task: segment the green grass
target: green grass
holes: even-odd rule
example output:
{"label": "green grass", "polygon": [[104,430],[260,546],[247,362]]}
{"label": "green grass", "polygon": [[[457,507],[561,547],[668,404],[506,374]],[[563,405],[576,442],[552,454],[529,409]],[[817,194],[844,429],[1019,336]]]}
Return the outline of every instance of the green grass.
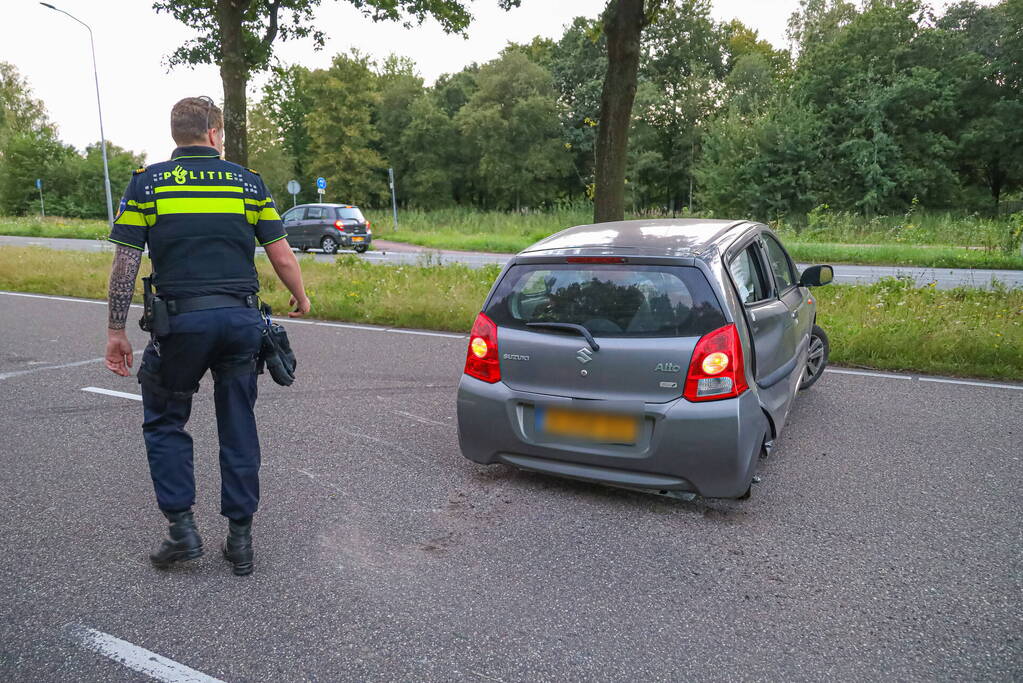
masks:
{"label": "green grass", "polygon": [[901,215],[866,218],[856,214],[816,209],[800,221],[774,221],[770,225],[785,238],[801,242],[856,244],[903,244],[975,247],[988,251],[1019,254],[1020,242],[1023,237],[1023,214],[994,219],[971,215],[959,216],[949,213],[916,211]]}
{"label": "green grass", "polygon": [[812,290],[818,299],[818,322],[830,335],[832,361],[839,364],[896,371],[915,371],[933,374],[1023,380],[1023,290],[997,290],[959,289],[947,291],[914,287],[908,282],[890,279],[869,286],[827,286]]}
{"label": "green grass", "polygon": [[[1023,257],[1019,253],[1019,241],[1023,228],[1023,215],[998,221],[973,217],[955,217],[948,214],[925,214],[867,219],[855,215],[817,212],[809,216],[808,225],[797,229],[796,224],[781,222],[772,224],[781,234],[794,258],[802,262],[820,262],[955,268],[1023,269]],[[592,222],[592,213],[584,205],[550,211],[519,214],[459,208],[399,212],[400,230],[394,233],[391,212],[367,210],[376,237],[437,249],[514,253],[539,240],[567,227]],[[45,237],[101,239],[108,233],[104,221],[54,218],[25,218],[0,218],[0,234]]]}
{"label": "green grass", "polygon": [[950,268],[1023,269],[1023,257],[1012,254],[960,247],[895,244],[866,245],[798,242],[790,238],[783,241],[793,259],[803,263],[837,263]]}
{"label": "green grass", "polygon": [[[796,228],[786,223],[774,223],[793,256],[798,261],[955,268],[1023,269],[1023,257],[1018,254],[1019,231],[1023,231],[1023,218],[998,221],[969,217],[957,218],[947,214],[921,215],[915,224],[902,217],[865,218],[839,214],[812,217],[811,227]],[[593,221],[590,212],[579,208],[565,209],[548,213],[513,214],[498,212],[482,212],[456,208],[431,211],[404,211],[399,214],[399,231],[394,233],[391,213],[384,211],[367,211],[377,238],[418,245],[430,248],[514,253],[559,230]],[[997,245],[1004,241],[1006,249]]]}
{"label": "green grass", "polygon": [[103,239],[110,233],[106,221],[98,220],[89,220],[55,217],[48,217],[44,219],[39,217],[0,217],[0,235],[54,238]]}
{"label": "green grass", "polygon": [[[869,286],[828,286],[812,290],[818,299],[819,322],[830,334],[834,363],[878,369],[994,379],[1023,380],[1023,290],[919,289],[893,279]],[[351,255],[326,264],[304,257],[301,262],[316,318],[467,333],[499,269],[495,266],[476,270],[459,265],[407,266],[373,265]],[[0,289],[104,299],[111,259],[109,254],[58,252],[43,248],[0,247]],[[263,296],[277,311],[284,311],[288,296],[264,257],[257,260]]]}

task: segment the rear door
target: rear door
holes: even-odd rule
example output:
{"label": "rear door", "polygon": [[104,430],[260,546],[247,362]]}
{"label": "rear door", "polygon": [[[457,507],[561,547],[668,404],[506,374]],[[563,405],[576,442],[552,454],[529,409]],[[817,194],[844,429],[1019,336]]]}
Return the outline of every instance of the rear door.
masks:
{"label": "rear door", "polygon": [[[695,267],[663,265],[515,264],[505,275],[484,311],[497,324],[502,380],[512,389],[564,397],[657,403],[678,399],[681,395],[694,346],[702,335],[727,324],[704,273]],[[586,327],[599,349],[595,349],[582,334],[534,326],[529,323],[567,323]]]}
{"label": "rear door", "polygon": [[791,331],[792,318],[786,305],[775,296],[773,283],[759,239],[753,238],[728,255],[728,269],[743,306],[752,337],[755,359],[755,378],[762,403],[771,415],[778,432],[783,425],[792,399],[790,378],[796,369]]}
{"label": "rear door", "polygon": [[317,206],[311,206],[306,208],[306,212],[302,224],[302,230],[310,247],[319,247],[321,239],[324,233],[323,226],[328,219],[325,217],[329,209]]}
{"label": "rear door", "polygon": [[308,240],[302,225],[305,207],[296,207],[284,213],[282,219],[285,229],[288,234],[288,240],[291,245],[295,247],[299,247],[308,246]]}
{"label": "rear door", "polygon": [[760,235],[770,269],[774,279],[775,288],[778,297],[785,305],[790,317],[789,325],[790,345],[793,355],[797,357],[796,368],[790,379],[790,388],[794,393],[797,389],[802,369],[805,365],[805,354],[807,350],[811,312],[803,292],[798,285],[798,277],[794,264],[776,237],[766,231]]}

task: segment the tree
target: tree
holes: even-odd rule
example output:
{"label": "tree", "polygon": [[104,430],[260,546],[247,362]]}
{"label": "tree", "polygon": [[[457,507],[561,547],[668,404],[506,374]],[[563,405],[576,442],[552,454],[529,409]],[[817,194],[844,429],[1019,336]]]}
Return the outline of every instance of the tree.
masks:
{"label": "tree", "polygon": [[654,13],[660,5],[660,0],[609,0],[602,17],[608,52],[608,64],[601,95],[601,103],[595,155],[595,187],[594,222],[623,220],[624,216],[624,196],[629,130],[636,91],[640,52],[640,39],[643,29],[651,22]]}
{"label": "tree", "polygon": [[594,154],[600,110],[602,83],[607,70],[607,47],[601,24],[598,20],[576,17],[551,51],[547,66],[551,72],[561,107],[562,136],[570,147],[575,173],[566,183],[569,194],[584,194],[592,188],[595,161]]}
{"label": "tree", "polygon": [[310,140],[310,172],[328,179],[330,196],[340,201],[365,204],[379,203],[386,194],[386,164],[375,147],[380,136],[371,119],[380,99],[373,64],[366,56],[354,53],[350,55],[339,54],[334,57],[330,69],[310,71],[307,85],[312,107],[306,118]]}
{"label": "tree", "polygon": [[54,130],[52,124],[48,121],[43,103],[39,100],[32,97],[30,85],[20,74],[15,66],[9,63],[0,61],[0,150],[4,147],[8,137],[17,132],[40,131],[46,130],[53,134]]}
{"label": "tree", "polygon": [[[309,155],[311,144],[307,123],[307,117],[313,106],[308,86],[309,70],[298,65],[274,67],[270,78],[263,90],[263,97],[257,109],[266,118],[262,122],[269,128],[261,133],[266,144],[278,144],[282,147],[283,157],[274,157],[279,162],[289,158],[291,165],[288,170],[292,178],[299,181],[301,189],[298,197],[299,201],[308,202],[315,201],[317,196],[310,167],[311,161]],[[252,161],[253,167],[262,172],[267,166],[271,150],[265,146],[260,149],[260,157],[268,161]]]}
{"label": "tree", "polygon": [[561,133],[557,100],[550,74],[546,69],[532,62],[523,52],[511,50],[481,68],[477,80],[478,89],[455,118],[457,126],[479,151],[479,173],[491,201],[503,208],[533,206],[553,198],[552,188],[568,169],[570,161]]}
{"label": "tree", "polygon": [[265,99],[261,103],[251,109],[248,118],[248,126],[250,149],[250,161],[253,168],[259,171],[265,184],[278,201],[278,205],[282,210],[287,205],[279,200],[287,196],[287,183],[292,179],[299,179],[308,195],[312,184],[308,177],[296,175],[295,170],[296,163],[282,137],[278,127],[271,117]]}
{"label": "tree", "polygon": [[674,0],[665,5],[658,14],[657,21],[648,27],[645,34],[640,71],[641,78],[650,82],[659,96],[648,100],[639,117],[652,128],[654,143],[661,162],[656,181],[663,192],[664,204],[672,211],[683,203],[690,204],[693,191],[693,168],[700,142],[701,130],[714,110],[725,74],[723,34],[710,16],[711,8],[709,0]]}
{"label": "tree", "polygon": [[[154,10],[171,14],[174,18],[199,32],[199,36],[179,47],[169,57],[169,65],[219,64],[223,86],[227,158],[243,165],[248,164],[247,129],[246,121],[247,103],[246,87],[251,74],[266,69],[271,62],[274,42],[311,37],[316,48],[323,47],[325,34],[313,27],[314,10],[320,5],[320,0],[154,0]],[[433,16],[447,32],[461,32],[468,26],[472,17],[461,0],[347,0],[375,21],[401,21],[407,26]],[[520,0],[498,0],[504,10],[518,5]]]}
{"label": "tree", "polygon": [[956,155],[962,171],[968,180],[986,188],[993,203],[993,212],[997,215],[1002,194],[1023,184],[1023,134],[1018,123],[1023,119],[1023,84],[1012,76],[1013,69],[1018,69],[1020,50],[1014,51],[1013,41],[1023,48],[1023,39],[1018,37],[1022,32],[1012,28],[1023,25],[1023,3],[1018,0],[1014,3],[1020,15],[1014,24],[1012,13],[1014,4],[1006,2],[993,7],[985,7],[968,0],[951,6],[937,22],[937,28],[944,33],[942,40],[955,46],[963,71],[964,89],[956,100],[961,122]]}
{"label": "tree", "polygon": [[456,185],[460,179],[459,170],[465,168],[457,162],[462,147],[458,130],[451,118],[438,104],[436,92],[424,92],[409,105],[409,122],[400,135],[400,142],[405,159],[405,175],[399,177],[399,185],[408,203],[416,207],[429,208],[450,204],[454,199]]}
{"label": "tree", "polygon": [[[378,104],[373,115],[374,125],[379,133],[377,148],[387,165],[394,169],[397,178],[404,178],[410,169],[408,151],[402,143],[402,134],[408,127],[412,119],[411,104],[424,93],[423,80],[415,71],[415,64],[408,58],[390,55],[378,71],[377,84],[379,92]],[[399,202],[405,203],[409,196],[404,182],[397,183],[397,197]]]}

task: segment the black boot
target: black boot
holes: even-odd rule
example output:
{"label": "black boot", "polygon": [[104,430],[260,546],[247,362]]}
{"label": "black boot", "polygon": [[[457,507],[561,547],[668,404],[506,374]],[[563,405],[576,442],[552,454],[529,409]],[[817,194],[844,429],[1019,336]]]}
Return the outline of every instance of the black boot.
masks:
{"label": "black boot", "polygon": [[247,521],[241,522],[229,519],[229,534],[222,548],[224,557],[233,564],[233,573],[238,576],[250,575],[253,570],[253,554],[251,532],[251,517]]}
{"label": "black boot", "polygon": [[160,548],[150,555],[151,562],[157,568],[166,569],[176,562],[199,558],[203,553],[202,541],[196,528],[192,512],[189,510],[181,512],[162,512],[170,523],[168,539],[164,540]]}

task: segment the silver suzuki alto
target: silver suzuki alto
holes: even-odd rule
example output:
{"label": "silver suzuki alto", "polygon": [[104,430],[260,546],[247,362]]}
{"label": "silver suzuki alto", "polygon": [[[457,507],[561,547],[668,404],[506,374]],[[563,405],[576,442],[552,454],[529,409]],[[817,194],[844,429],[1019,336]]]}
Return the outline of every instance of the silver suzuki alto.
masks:
{"label": "silver suzuki alto", "polygon": [[625,221],[573,227],[537,243],[515,256],[498,277],[471,331],[464,373],[458,387],[457,408],[460,446],[465,457],[482,464],[503,463],[538,472],[676,496],[747,497],[759,457],[782,431],[797,391],[816,382],[828,361],[828,337],[816,324],[816,304],[807,287],[826,284],[834,277],[831,266],[814,266],[799,274],[778,238],[766,226],[746,221],[685,219]]}

